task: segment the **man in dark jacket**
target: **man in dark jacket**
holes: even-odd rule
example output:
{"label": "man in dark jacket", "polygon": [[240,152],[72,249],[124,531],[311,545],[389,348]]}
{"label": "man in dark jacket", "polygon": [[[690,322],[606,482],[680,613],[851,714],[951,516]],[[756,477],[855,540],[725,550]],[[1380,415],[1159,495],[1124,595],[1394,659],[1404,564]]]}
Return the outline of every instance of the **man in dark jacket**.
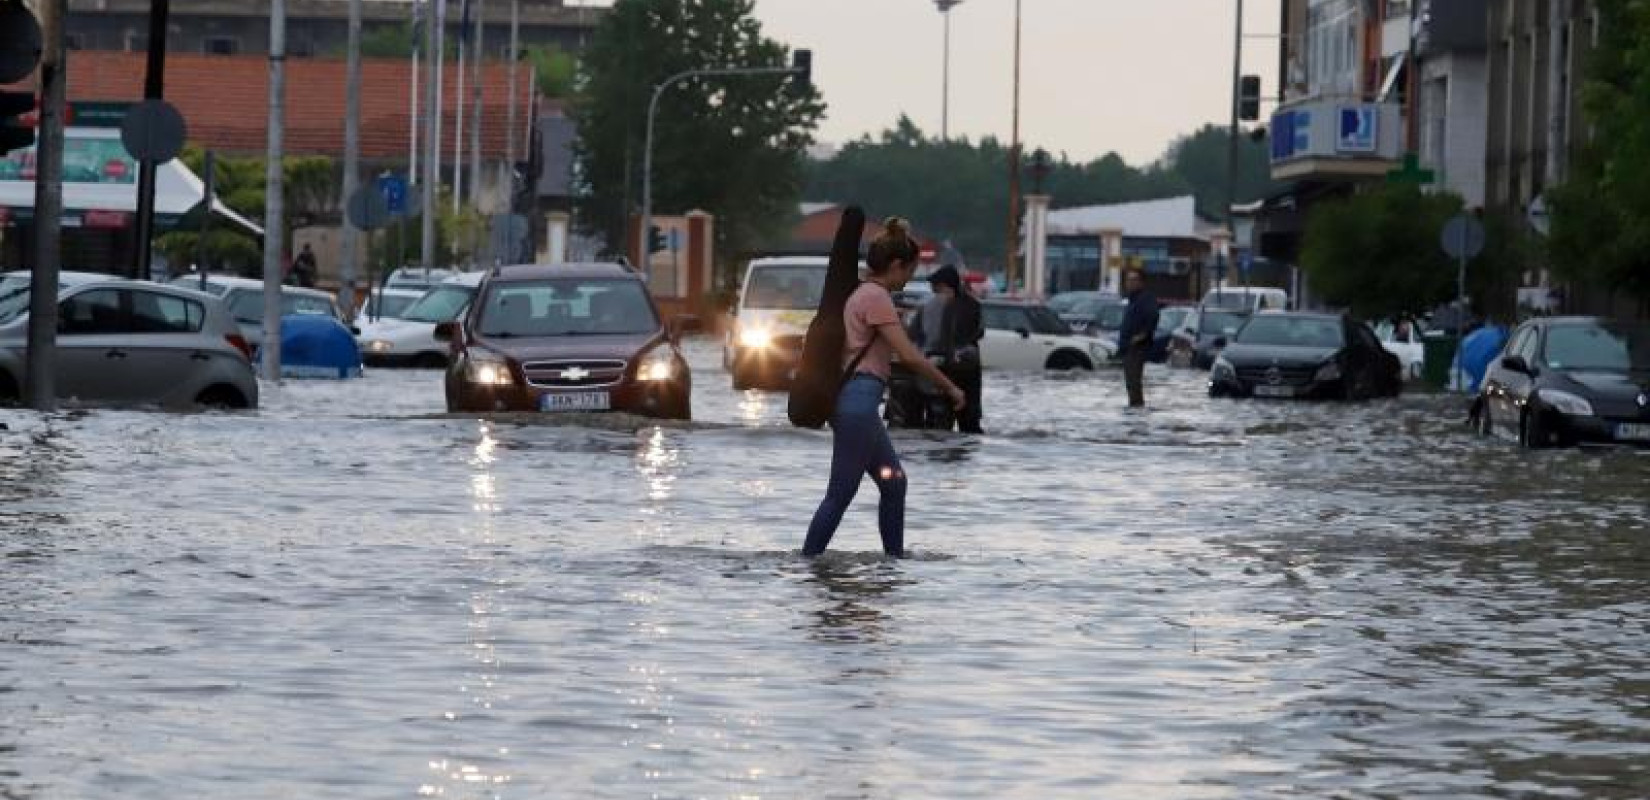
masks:
{"label": "man in dark jacket", "polygon": [[[984,336],[983,315],[980,303],[963,287],[960,273],[953,266],[943,266],[929,277],[936,295],[919,310],[911,325],[912,340],[929,356],[936,359],[945,373],[967,395],[967,406],[954,421],[963,433],[983,434],[981,404],[983,389],[979,345]],[[943,419],[943,428],[951,429],[951,419]]]}
{"label": "man in dark jacket", "polygon": [[1153,339],[1159,320],[1159,306],[1155,297],[1144,289],[1144,274],[1139,269],[1131,269],[1125,274],[1124,289],[1128,304],[1118,336],[1119,354],[1123,361],[1125,381],[1131,408],[1144,407],[1143,375],[1145,364],[1149,357]]}

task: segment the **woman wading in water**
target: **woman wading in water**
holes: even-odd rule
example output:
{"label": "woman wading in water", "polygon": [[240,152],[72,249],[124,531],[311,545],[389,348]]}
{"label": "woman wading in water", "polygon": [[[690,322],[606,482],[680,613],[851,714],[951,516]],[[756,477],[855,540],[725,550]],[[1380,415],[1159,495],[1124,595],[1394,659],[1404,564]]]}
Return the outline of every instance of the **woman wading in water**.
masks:
{"label": "woman wading in water", "polygon": [[904,557],[904,517],[907,480],[882,420],[880,408],[895,357],[944,391],[959,411],[965,406],[965,394],[908,339],[890,293],[904,288],[918,266],[919,250],[904,219],[891,218],[884,223],[884,232],[871,244],[867,258],[869,277],[850,297],[843,311],[846,340],[843,364],[847,379],[840,390],[831,423],[834,446],[827,494],[813,517],[802,552],[806,556],[817,556],[825,550],[859,488],[863,476],[869,475],[880,489],[879,530],[886,555]]}

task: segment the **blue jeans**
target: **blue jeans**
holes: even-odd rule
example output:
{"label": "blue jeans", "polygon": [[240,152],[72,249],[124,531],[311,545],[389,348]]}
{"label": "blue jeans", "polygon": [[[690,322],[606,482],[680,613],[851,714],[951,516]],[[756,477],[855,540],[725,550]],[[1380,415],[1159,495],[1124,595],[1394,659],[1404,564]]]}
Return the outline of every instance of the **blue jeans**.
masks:
{"label": "blue jeans", "polygon": [[803,550],[805,556],[816,556],[824,552],[858,490],[863,476],[869,475],[880,489],[879,528],[885,554],[896,557],[904,556],[903,533],[907,480],[879,413],[884,390],[884,383],[874,376],[859,374],[846,383],[839,394],[835,413],[831,421],[834,445],[830,477],[827,492],[810,525]]}

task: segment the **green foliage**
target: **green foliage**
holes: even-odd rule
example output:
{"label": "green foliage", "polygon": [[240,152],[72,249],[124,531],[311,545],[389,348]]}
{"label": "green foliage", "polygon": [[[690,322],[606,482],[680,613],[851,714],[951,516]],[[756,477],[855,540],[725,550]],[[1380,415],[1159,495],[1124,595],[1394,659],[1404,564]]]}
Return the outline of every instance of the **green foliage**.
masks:
{"label": "green foliage", "polygon": [[[583,57],[583,70],[572,109],[582,133],[576,150],[582,187],[579,216],[586,228],[604,235],[614,250],[621,250],[628,216],[640,209],[646,111],[655,85],[680,72],[699,68],[789,66],[788,48],[766,37],[752,14],[753,0],[618,0],[604,17]],[[655,214],[678,214],[699,208],[715,215],[718,263],[726,265],[785,227],[793,219],[801,191],[803,156],[825,107],[813,87],[801,91],[785,76],[693,78],[673,86],[660,99],[655,136],[653,180]]]}
{"label": "green foliage", "polygon": [[[928,136],[903,115],[893,128],[848,144],[830,160],[809,162],[805,194],[809,199],[862,204],[873,214],[896,214],[911,217],[926,235],[951,243],[974,264],[1001,263],[1006,256],[1010,148],[992,137],[974,143],[966,139],[943,140]],[[1084,165],[1061,155],[1055,159],[1042,187],[1058,207],[1120,203],[1196,194],[1201,212],[1216,219],[1224,202],[1228,148],[1225,128],[1209,126],[1174,143],[1159,163],[1144,169],[1133,168],[1113,152]],[[1258,198],[1271,188],[1267,148],[1242,138],[1237,201],[1246,202]],[[1021,187],[1028,193],[1036,190],[1028,168]]]}
{"label": "green foliage", "polygon": [[[334,161],[327,157],[293,156],[284,159],[283,194],[286,212],[287,238],[294,228],[317,224],[332,224],[341,220],[339,201],[341,174]],[[215,191],[225,204],[249,219],[261,224],[265,211],[266,171],[264,158],[217,157],[214,164]],[[261,244],[249,234],[219,223],[208,238],[206,254],[215,271],[238,272],[256,272],[261,269]],[[200,257],[198,232],[180,230],[167,233],[157,238],[157,246],[173,263],[194,264]],[[204,150],[191,144],[179,157],[197,175],[204,175]]]}
{"label": "green foliage", "polygon": [[1574,161],[1569,182],[1550,191],[1554,227],[1549,245],[1556,273],[1575,282],[1608,287],[1650,302],[1650,4],[1641,0],[1598,0],[1599,40],[1583,91],[1585,113],[1595,129],[1585,152]]}
{"label": "green foliage", "polygon": [[578,63],[575,57],[556,46],[526,47],[524,55],[534,69],[537,89],[540,94],[552,98],[565,98],[571,96],[574,90],[578,67]]}
{"label": "green foliage", "polygon": [[1366,319],[1425,312],[1456,296],[1457,264],[1440,249],[1440,234],[1447,221],[1465,206],[1460,197],[1450,194],[1427,194],[1410,185],[1384,185],[1351,197],[1315,206],[1308,219],[1300,260],[1313,288],[1329,305],[1346,308]]}
{"label": "green foliage", "polygon": [[[486,248],[489,239],[486,216],[466,206],[458,214],[452,213],[451,191],[444,188],[435,202],[438,213],[436,228],[436,247],[433,267],[474,266],[476,255]],[[382,276],[387,265],[391,269],[401,266],[422,265],[422,217],[409,217],[399,231],[393,225],[372,235],[368,247],[368,262],[375,275]],[[395,252],[399,246],[399,257]]]}
{"label": "green foliage", "polygon": [[[361,41],[361,54],[363,58],[406,59],[410,58],[413,50],[414,25],[409,21],[396,25],[370,27],[362,32]],[[339,48],[337,55],[345,55],[344,48]]]}

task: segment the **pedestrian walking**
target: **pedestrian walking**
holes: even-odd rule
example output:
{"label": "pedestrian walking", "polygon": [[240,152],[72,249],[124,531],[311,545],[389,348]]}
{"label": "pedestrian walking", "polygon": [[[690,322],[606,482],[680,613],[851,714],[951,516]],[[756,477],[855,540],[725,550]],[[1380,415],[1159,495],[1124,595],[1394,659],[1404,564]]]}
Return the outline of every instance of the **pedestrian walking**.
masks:
{"label": "pedestrian walking", "polygon": [[[911,327],[912,339],[930,358],[965,394],[966,406],[957,414],[946,413],[927,427],[949,430],[954,426],[963,433],[982,434],[982,408],[983,381],[978,346],[984,336],[983,315],[980,303],[963,287],[961,274],[950,265],[938,269],[929,279],[935,295],[918,311]],[[947,402],[941,411],[949,410]]]}
{"label": "pedestrian walking", "polygon": [[1159,318],[1159,306],[1155,297],[1145,290],[1143,271],[1132,269],[1125,274],[1124,287],[1128,304],[1118,336],[1119,354],[1123,361],[1124,374],[1129,408],[1141,408],[1145,406],[1143,379],[1144,368],[1149,357]]}
{"label": "pedestrian walking", "polygon": [[292,267],[293,277],[297,285],[306,288],[314,288],[318,269],[316,259],[310,244],[306,243],[302,247],[301,251],[294,261]]}
{"label": "pedestrian walking", "polygon": [[846,338],[843,356],[844,378],[831,419],[834,447],[827,491],[811,522],[803,548],[805,557],[823,554],[866,475],[870,476],[880,491],[879,526],[884,552],[891,557],[904,557],[904,521],[907,478],[879,413],[894,357],[940,388],[959,411],[965,404],[965,394],[915,346],[906,332],[890,294],[904,288],[919,263],[919,245],[911,238],[908,222],[894,217],[884,223],[884,232],[872,242],[866,260],[870,276],[850,296],[842,312]]}

